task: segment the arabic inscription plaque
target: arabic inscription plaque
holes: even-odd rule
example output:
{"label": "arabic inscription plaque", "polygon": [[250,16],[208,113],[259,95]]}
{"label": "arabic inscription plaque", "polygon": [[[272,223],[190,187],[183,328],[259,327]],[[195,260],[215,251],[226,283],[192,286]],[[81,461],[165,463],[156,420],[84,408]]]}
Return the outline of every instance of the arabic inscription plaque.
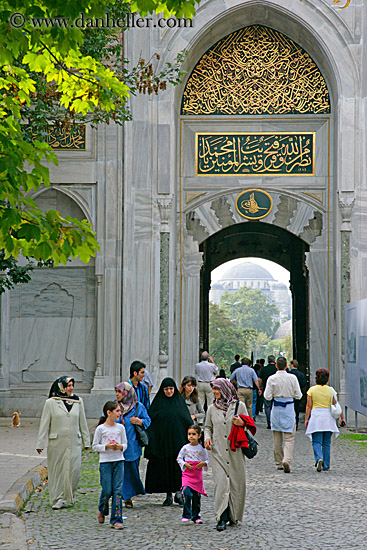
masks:
{"label": "arabic inscription plaque", "polygon": [[[45,131],[45,135],[44,139],[54,150],[86,150],[86,125],[82,124],[71,125],[70,129],[66,129],[55,125],[49,125]],[[31,134],[33,140],[37,135]],[[30,132],[32,131],[31,127],[28,127]]]}
{"label": "arabic inscription plaque", "polygon": [[196,132],[195,137],[195,176],[232,176],[236,175],[245,176],[312,176],[315,172],[315,132],[303,133],[285,133],[281,132],[273,133],[216,133]]}

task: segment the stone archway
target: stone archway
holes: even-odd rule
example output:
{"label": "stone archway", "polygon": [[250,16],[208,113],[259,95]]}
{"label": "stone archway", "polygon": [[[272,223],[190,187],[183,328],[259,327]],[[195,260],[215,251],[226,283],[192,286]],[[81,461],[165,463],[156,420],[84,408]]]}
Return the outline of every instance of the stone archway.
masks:
{"label": "stone archway", "polygon": [[241,257],[259,257],[273,261],[279,264],[290,272],[290,280],[292,299],[293,357],[298,359],[301,369],[309,376],[309,341],[308,288],[308,271],[306,265],[306,254],[309,250],[309,246],[305,241],[280,227],[259,222],[236,224],[221,230],[204,241],[200,246],[200,250],[203,254],[203,266],[201,272],[200,327],[200,341],[203,349],[208,349],[209,335],[209,292],[211,284],[211,271],[223,263]]}
{"label": "stone archway", "polygon": [[[299,361],[304,371],[309,375],[310,367],[312,372],[327,360],[329,333],[326,295],[328,290],[328,265],[325,261],[324,249],[327,221],[327,217],[324,209],[317,199],[308,196],[298,197],[285,192],[275,192],[267,189],[273,200],[273,209],[264,219],[257,221],[249,221],[240,216],[235,207],[236,198],[242,190],[223,196],[202,196],[192,200],[193,205],[186,210],[185,233],[184,276],[182,280],[184,297],[188,297],[191,291],[194,301],[190,307],[183,299],[183,341],[191,341],[187,327],[195,327],[195,322],[201,337],[197,339],[199,348],[207,347],[208,339],[208,295],[210,287],[210,272],[225,261],[245,256],[257,256],[274,261],[290,271],[293,308],[294,355]],[[184,346],[183,353],[188,353],[188,349]]]}

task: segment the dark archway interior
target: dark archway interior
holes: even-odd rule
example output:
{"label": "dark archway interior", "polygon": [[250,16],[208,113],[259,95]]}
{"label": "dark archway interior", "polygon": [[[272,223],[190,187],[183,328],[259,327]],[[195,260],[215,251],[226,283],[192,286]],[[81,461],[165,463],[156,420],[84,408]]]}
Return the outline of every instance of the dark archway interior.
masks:
{"label": "dark archway interior", "polygon": [[216,233],[204,241],[200,246],[204,262],[201,273],[201,293],[200,342],[202,349],[208,349],[209,333],[209,293],[211,281],[211,271],[220,265],[231,260],[244,257],[258,257],[270,260],[279,264],[290,272],[290,285],[292,296],[293,344],[293,357],[299,361],[300,368],[308,377],[309,371],[308,335],[309,331],[308,304],[308,273],[305,263],[305,254],[309,249],[308,245],[303,240],[280,227],[256,221],[250,222],[230,226]]}

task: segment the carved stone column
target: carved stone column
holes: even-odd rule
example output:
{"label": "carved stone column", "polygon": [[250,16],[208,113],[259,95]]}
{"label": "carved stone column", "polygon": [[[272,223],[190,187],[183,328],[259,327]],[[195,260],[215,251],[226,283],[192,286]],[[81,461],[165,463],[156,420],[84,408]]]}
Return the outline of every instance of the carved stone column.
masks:
{"label": "carved stone column", "polygon": [[100,377],[104,375],[103,360],[103,350],[104,336],[103,331],[104,327],[103,320],[103,298],[102,289],[103,275],[99,274],[96,275],[97,289],[97,310],[96,329],[97,333],[96,350],[96,369],[95,376]]}
{"label": "carved stone column", "polygon": [[[7,341],[8,341],[7,335],[9,324],[9,293],[7,290],[2,294],[0,296],[0,391],[7,389],[8,386],[4,369],[4,365],[7,363],[6,358]],[[0,271],[0,278],[5,277],[7,273],[6,271]]]}
{"label": "carved stone column", "polygon": [[168,374],[167,365],[169,358],[169,290],[169,265],[170,243],[170,235],[169,220],[172,203],[172,196],[168,195],[157,199],[161,222],[160,227],[160,288],[159,311],[159,353],[158,358],[159,368],[157,388],[163,378]]}
{"label": "carved stone column", "polygon": [[342,224],[340,229],[341,235],[341,305],[341,339],[342,345],[341,349],[344,350],[344,341],[345,321],[344,308],[346,304],[350,302],[350,241],[351,225],[350,221],[355,199],[354,198],[354,191],[339,191],[339,206],[342,218]]}
{"label": "carved stone column", "polygon": [[193,372],[194,366],[198,359],[199,351],[200,317],[200,271],[203,264],[203,253],[199,252],[197,242],[190,236],[186,236],[184,240],[184,253],[182,261],[182,282],[181,307],[181,320],[180,329],[181,355],[179,359],[179,371],[176,375],[181,378],[185,375]]}

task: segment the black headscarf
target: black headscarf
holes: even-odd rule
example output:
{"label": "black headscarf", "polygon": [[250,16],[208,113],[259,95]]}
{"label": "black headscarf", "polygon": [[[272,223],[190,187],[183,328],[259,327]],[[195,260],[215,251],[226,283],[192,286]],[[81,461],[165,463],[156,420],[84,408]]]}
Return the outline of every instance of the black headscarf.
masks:
{"label": "black headscarf", "polygon": [[[149,446],[146,448],[145,455],[148,459],[150,456],[159,457],[177,457],[181,447],[187,443],[187,431],[189,426],[193,424],[189,411],[184,399],[178,390],[175,381],[171,378],[165,378],[162,382],[158,391],[148,411],[152,421],[148,429],[149,439]],[[167,397],[163,390],[168,387],[174,387],[174,393],[172,397]]]}
{"label": "black headscarf", "polygon": [[79,401],[79,397],[74,394],[68,397],[66,390],[68,383],[72,381],[74,385],[75,383],[74,378],[65,376],[63,376],[54,381],[50,389],[49,398],[61,399],[69,412],[73,405],[73,401]]}

